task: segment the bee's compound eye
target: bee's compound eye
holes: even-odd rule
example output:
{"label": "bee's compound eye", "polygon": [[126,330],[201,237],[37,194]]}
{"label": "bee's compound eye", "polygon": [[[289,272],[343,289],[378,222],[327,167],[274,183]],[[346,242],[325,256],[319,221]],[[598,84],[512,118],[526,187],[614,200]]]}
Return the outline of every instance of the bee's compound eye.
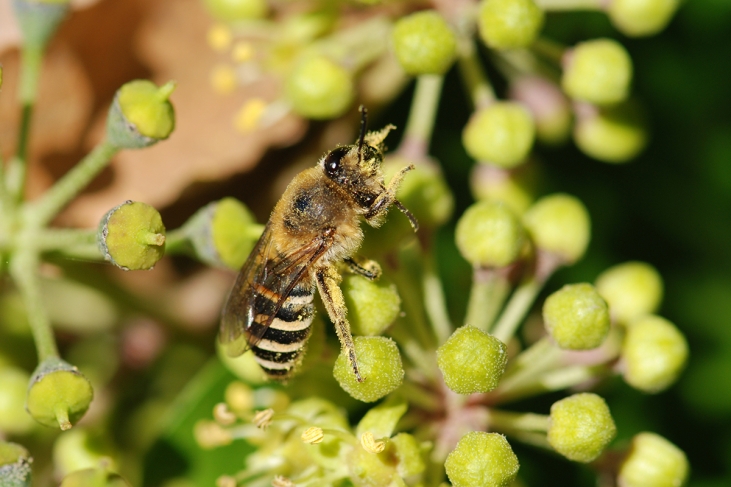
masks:
{"label": "bee's compound eye", "polygon": [[346,155],[348,151],[348,147],[340,147],[331,151],[326,155],[324,163],[324,169],[326,173],[329,177],[334,178],[340,172],[341,162],[342,158]]}

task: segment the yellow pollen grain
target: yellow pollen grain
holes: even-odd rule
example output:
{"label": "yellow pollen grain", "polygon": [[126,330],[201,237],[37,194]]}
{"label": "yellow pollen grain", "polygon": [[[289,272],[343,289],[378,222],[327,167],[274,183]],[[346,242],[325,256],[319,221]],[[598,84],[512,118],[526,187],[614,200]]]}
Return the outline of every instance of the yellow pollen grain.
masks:
{"label": "yellow pollen grain", "polygon": [[253,98],[244,104],[244,105],[238,112],[235,117],[234,125],[237,130],[242,133],[249,133],[257,128],[268,106],[265,100],[258,98]]}
{"label": "yellow pollen grain", "polygon": [[385,448],[385,441],[376,441],[373,435],[370,431],[366,431],[361,437],[361,445],[367,452],[375,454],[382,452]]}
{"label": "yellow pollen grain", "polygon": [[230,65],[217,65],[212,71],[210,79],[211,84],[215,91],[221,94],[227,94],[232,92],[237,86],[237,80],[235,71]]}
{"label": "yellow pollen grain", "polygon": [[231,46],[232,40],[232,32],[228,27],[222,24],[217,24],[209,29],[207,35],[207,41],[209,45],[213,50],[221,52],[225,51]]}
{"label": "yellow pollen grain", "polygon": [[243,63],[250,60],[254,57],[255,50],[252,44],[248,42],[244,41],[239,41],[234,44],[231,55],[233,62],[238,63]]}

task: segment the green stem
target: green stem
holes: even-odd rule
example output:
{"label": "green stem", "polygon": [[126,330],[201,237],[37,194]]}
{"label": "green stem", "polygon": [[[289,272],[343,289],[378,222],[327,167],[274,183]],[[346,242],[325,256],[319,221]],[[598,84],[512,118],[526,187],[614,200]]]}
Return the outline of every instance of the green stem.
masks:
{"label": "green stem", "polygon": [[517,382],[510,386],[503,388],[501,386],[497,402],[502,403],[510,402],[550,392],[558,391],[582,384],[588,381],[597,379],[608,374],[608,369],[605,365],[594,366],[576,365],[549,371],[521,382]]}
{"label": "green stem", "polygon": [[601,10],[604,3],[602,0],[535,0],[536,5],[543,10],[550,11],[588,10]]}
{"label": "green stem", "polygon": [[442,282],[436,270],[435,256],[433,251],[427,250],[423,259],[423,286],[425,310],[433,328],[438,344],[446,342],[452,332],[453,326],[449,317]]}
{"label": "green stem", "polygon": [[408,329],[418,340],[424,350],[434,349],[435,345],[433,336],[424,311],[423,300],[418,282],[414,275],[420,272],[420,260],[416,259],[414,247],[413,246],[403,250],[400,254],[400,262],[397,270],[390,275],[396,284],[400,294],[406,316],[404,320],[398,320],[402,322],[408,322]]}
{"label": "green stem", "polygon": [[35,236],[35,245],[38,250],[42,251],[61,250],[65,248],[92,244],[96,245],[97,239],[97,234],[96,230],[83,229],[55,228],[50,228],[39,231]]}
{"label": "green stem", "polygon": [[442,75],[422,75],[417,78],[416,85],[405,130],[404,138],[398,152],[404,152],[409,156],[416,159],[425,157],[428,152],[428,148],[432,135],[444,79]]}
{"label": "green stem", "polygon": [[491,428],[508,434],[519,431],[528,432],[547,432],[549,425],[549,416],[530,413],[523,413],[497,410],[492,408],[489,413],[489,424]]}
{"label": "green stem", "polygon": [[166,232],[165,251],[166,255],[194,255],[194,250],[188,235],[187,228],[184,226],[179,228],[172,230]]}
{"label": "green stem", "polygon": [[484,107],[492,103],[496,98],[495,94],[483,69],[477,56],[476,48],[472,40],[465,40],[461,42],[459,51],[458,62],[459,70],[467,91],[470,95],[476,109]]}
{"label": "green stem", "polygon": [[49,319],[45,311],[40,293],[37,275],[38,263],[38,256],[33,249],[19,251],[14,255],[10,263],[10,272],[23,298],[37,351],[39,363],[50,358],[58,358],[59,354]]}
{"label": "green stem", "polygon": [[531,50],[555,63],[560,66],[566,49],[563,45],[545,38],[538,38],[531,47]]}
{"label": "green stem", "polygon": [[522,282],[513,294],[494,328],[492,334],[497,338],[507,344],[512,338],[515,332],[535,300],[545,281],[534,276],[530,276]]}
{"label": "green stem", "polygon": [[37,228],[47,225],[84,187],[88,185],[109,162],[112,156],[120,150],[105,140],[96,146],[93,151],[89,154],[58,181],[38,200],[29,205],[26,209],[26,221]]}
{"label": "green stem", "polygon": [[507,296],[510,289],[509,282],[505,275],[497,269],[475,269],[473,275],[472,287],[470,293],[465,321],[465,325],[470,325],[484,331],[488,331],[493,323]]}

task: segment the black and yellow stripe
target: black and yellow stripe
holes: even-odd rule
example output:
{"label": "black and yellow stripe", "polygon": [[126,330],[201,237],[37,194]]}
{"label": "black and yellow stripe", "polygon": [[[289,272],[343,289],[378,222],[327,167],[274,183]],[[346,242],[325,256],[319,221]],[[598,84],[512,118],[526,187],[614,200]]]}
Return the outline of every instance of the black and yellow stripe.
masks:
{"label": "black and yellow stripe", "polygon": [[256,336],[262,336],[261,340],[251,346],[255,359],[270,379],[281,380],[287,378],[294,367],[302,356],[305,344],[310,335],[314,311],[313,297],[314,293],[314,285],[310,281],[298,284],[284,300],[283,304],[276,313],[269,327],[260,335],[261,329],[265,325],[276,309],[281,297],[276,293],[262,286],[255,286],[253,292],[255,293],[252,310],[255,314],[254,320],[249,328],[250,334]]}

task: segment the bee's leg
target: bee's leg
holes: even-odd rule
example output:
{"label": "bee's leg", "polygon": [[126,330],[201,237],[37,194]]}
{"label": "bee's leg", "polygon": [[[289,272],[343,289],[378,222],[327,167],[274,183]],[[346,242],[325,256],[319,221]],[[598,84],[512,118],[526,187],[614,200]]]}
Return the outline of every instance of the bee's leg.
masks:
{"label": "bee's leg", "polygon": [[360,374],[358,367],[353,340],[350,329],[350,326],[346,318],[347,309],[345,305],[343,294],[339,286],[341,278],[335,267],[331,265],[317,268],[315,272],[317,285],[321,297],[331,321],[335,324],[335,328],[342,347],[347,355],[352,368],[358,382],[364,381]]}
{"label": "bee's leg", "polygon": [[360,275],[370,280],[375,280],[379,278],[381,274],[381,268],[379,264],[373,260],[365,259],[361,257],[349,257],[344,259],[347,269],[353,274]]}
{"label": "bee's leg", "polygon": [[378,226],[382,221],[382,217],[393,203],[406,215],[415,231],[418,229],[418,223],[414,217],[396,198],[396,193],[406,173],[416,167],[412,164],[401,169],[391,180],[385,190],[380,194],[364,216],[368,223],[374,226]]}

